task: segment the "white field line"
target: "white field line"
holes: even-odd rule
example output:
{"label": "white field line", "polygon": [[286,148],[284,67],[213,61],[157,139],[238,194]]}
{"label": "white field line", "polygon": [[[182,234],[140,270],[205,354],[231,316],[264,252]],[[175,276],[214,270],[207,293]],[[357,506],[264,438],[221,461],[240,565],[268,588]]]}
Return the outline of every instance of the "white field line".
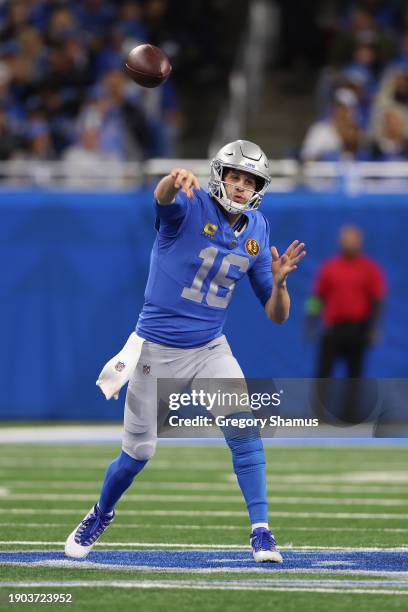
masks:
{"label": "white field line", "polygon": [[67,426],[17,427],[6,427],[0,431],[0,444],[28,444],[33,443],[37,444],[42,443],[46,444],[53,443],[67,444],[82,443],[98,443],[103,444],[120,442],[123,434],[123,429],[121,425],[99,425],[95,424],[95,426]]}
{"label": "white field line", "polygon": [[[291,464],[287,463],[278,464],[270,460],[269,470],[270,478],[273,482],[294,483],[328,484],[333,483],[335,486],[340,483],[381,483],[387,485],[398,483],[408,483],[408,472],[400,470],[378,471],[374,470],[362,472],[346,472],[338,473],[332,472],[328,474],[301,473],[305,466],[300,462]],[[37,472],[41,469],[48,471],[54,468],[60,468],[64,470],[71,470],[90,471],[99,469],[105,471],[111,459],[90,460],[85,457],[81,459],[63,458],[46,458],[39,460],[35,458],[3,457],[0,461],[0,474],[6,477],[8,471],[19,471],[23,468],[28,471],[33,470]],[[180,462],[153,458],[149,465],[149,470],[161,470],[170,468],[172,472],[201,471],[214,470],[219,477],[220,473],[228,481],[235,481],[235,476],[232,471],[232,466],[230,460],[220,461],[209,461],[205,459],[201,461],[187,460]]]}
{"label": "white field line", "polygon": [[[46,567],[84,570],[89,569],[104,570],[134,573],[135,571],[149,573],[161,573],[205,575],[214,574],[255,574],[260,573],[264,578],[265,574],[265,569],[256,564],[254,567],[237,567],[197,568],[187,568],[139,565],[108,564],[86,561],[77,561],[66,559],[57,559],[31,562],[9,561],[1,562],[0,566],[37,567]],[[400,571],[360,570],[323,568],[295,568],[289,569],[284,566],[280,565],[275,568],[287,574],[324,575],[361,576],[380,577],[388,579],[393,578],[404,579],[408,580],[408,571]],[[29,553],[38,552],[44,552],[44,550],[30,550]],[[12,552],[22,552],[20,551],[9,551]],[[48,551],[51,552],[61,552],[59,551]]]}
{"label": "white field line", "polygon": [[[302,531],[307,532],[311,531],[320,532],[368,532],[373,533],[377,532],[396,533],[408,533],[408,528],[370,528],[348,527],[295,527],[291,526],[290,531]],[[246,525],[240,524],[216,525],[171,524],[170,529],[191,530],[230,530],[235,531],[241,529],[246,531],[250,528]],[[37,528],[65,528],[67,523],[52,523],[0,522],[0,527]],[[154,523],[134,523],[121,525],[115,524],[114,529],[141,529],[154,528],[152,529],[164,528],[167,530],[170,526]],[[289,529],[286,527],[282,527],[278,525],[274,525],[274,529]]]}
{"label": "white field line", "polygon": [[[254,585],[226,584],[200,584],[195,581],[186,582],[170,581],[118,581],[110,580],[108,581],[78,581],[44,582],[1,582],[0,587],[15,588],[37,588],[41,587],[52,588],[70,588],[74,587],[87,588],[103,587],[108,588],[143,589],[166,589],[189,590],[216,590],[241,591],[254,590]],[[408,595],[408,590],[396,589],[372,588],[337,587],[309,586],[292,586],[288,585],[284,586],[270,584],[269,586],[256,585],[256,591],[263,591],[300,592],[324,593],[340,594],[339,593],[368,594],[379,595],[377,594],[396,595]]]}
{"label": "white field line", "polygon": [[[144,548],[153,548],[174,549],[182,551],[186,549],[215,550],[227,550],[248,551],[248,546],[229,544],[204,544],[156,542],[103,542],[102,546],[110,548],[127,548],[132,549],[137,547]],[[279,545],[279,549],[283,550],[310,551],[316,552],[321,551],[354,552],[408,552],[408,546],[392,547],[350,547],[328,546],[312,546],[310,545],[298,546],[294,549],[292,543]],[[1,545],[46,546],[50,545],[57,546],[64,546],[65,541],[15,540],[1,540]]]}
{"label": "white field line", "polygon": [[385,486],[399,484],[404,484],[408,483],[408,474],[406,470],[391,470],[387,471],[371,469],[370,471],[361,471],[357,472],[351,471],[336,474],[335,472],[328,474],[287,474],[286,482],[313,483],[317,483],[321,484],[330,483],[339,484],[337,483],[354,484],[384,484]]}
{"label": "white field line", "polygon": [[277,526],[274,525],[274,529],[289,529],[292,531],[302,531],[307,532],[311,531],[320,532],[368,532],[372,533],[376,532],[383,533],[383,532],[390,533],[408,533],[408,528],[371,528],[349,527],[296,527],[290,526],[290,528],[287,527]]}
{"label": "white field line", "polygon": [[[56,444],[67,445],[77,444],[81,445],[96,444],[107,445],[121,442],[123,431],[122,426],[118,424],[102,425],[95,424],[91,426],[81,425],[38,426],[34,427],[4,427],[0,432],[0,444],[13,445],[27,444],[42,445]],[[333,438],[335,434],[340,439],[340,443],[346,441],[345,436],[340,434],[339,430],[329,426],[320,426],[320,436],[315,438],[314,443],[317,447],[321,446],[321,438]],[[372,438],[373,428],[372,424],[353,425],[352,437]],[[165,446],[194,446],[195,441],[192,437],[186,444],[185,437],[182,442],[175,439],[161,439]],[[285,447],[285,438],[292,437],[292,432],[283,429],[274,440],[273,446]],[[211,444],[221,446],[225,443],[220,431],[218,437],[209,439]],[[334,439],[331,445],[339,447],[339,443]],[[299,435],[307,434],[306,430],[300,430]]]}
{"label": "white field line", "polygon": [[[100,469],[105,470],[108,466],[112,459],[89,460],[85,458],[76,460],[71,458],[45,458],[40,461],[35,458],[19,458],[13,459],[7,458],[0,458],[0,468],[10,468],[19,470],[22,468],[38,470],[41,469],[49,470],[50,468],[77,469],[82,472],[91,469]],[[199,471],[218,470],[232,470],[231,462],[227,460],[223,461],[209,461],[205,460],[201,461],[192,461],[188,460],[184,463],[175,461],[157,459],[159,460],[152,460],[149,464],[149,470],[156,469],[164,469],[171,468],[172,471],[188,471],[195,470]]]}
{"label": "white field line", "polygon": [[[296,483],[338,483],[382,483],[386,485],[398,483],[408,483],[408,475],[407,471],[398,471],[394,470],[386,471],[383,470],[379,471],[372,469],[371,471],[357,472],[350,471],[350,472],[322,474],[307,473],[281,474],[273,475],[273,480]],[[234,480],[234,474],[227,474],[225,478],[229,481]],[[299,465],[297,471],[301,473],[303,466]]]}
{"label": "white field line", "polygon": [[[279,497],[271,495],[270,499],[271,503],[276,504],[332,505],[337,506],[370,506],[393,507],[407,507],[408,500],[400,499],[356,498],[349,499],[341,498],[299,497]],[[122,503],[130,502],[137,501],[135,502],[202,503],[219,503],[242,504],[243,500],[241,495],[220,496],[214,495],[163,495],[159,494],[145,495],[147,494],[133,495],[129,494],[123,499]],[[87,501],[91,502],[95,499],[94,495],[79,494],[25,493],[7,494],[6,489],[3,494],[0,490],[0,498],[13,501]]]}
{"label": "white field line", "polygon": [[[390,513],[349,513],[327,512],[296,512],[270,511],[268,516],[272,517],[293,518],[291,517],[305,518],[345,519],[347,520],[354,519],[368,520],[372,519],[377,520],[381,519],[388,520],[408,520],[408,513],[404,514]],[[125,516],[160,516],[165,517],[172,516],[183,517],[181,516],[190,517],[202,516],[209,517],[248,517],[247,511],[237,511],[173,510],[119,510],[118,514]],[[89,508],[73,509],[45,509],[23,508],[0,508],[0,514],[45,515],[75,515],[79,517],[89,511]]]}
{"label": "white field line", "polygon": [[[366,493],[377,493],[382,495],[397,494],[406,495],[408,503],[408,487],[397,487],[390,485],[385,491],[384,486],[379,487],[367,485],[361,483],[347,486],[325,485],[310,485],[306,484],[300,485],[277,483],[271,478],[267,483],[271,492],[276,491],[294,491],[297,493],[304,491],[309,492],[326,493],[342,493],[361,494],[362,490]],[[203,482],[185,482],[153,481],[147,482],[137,481],[137,489],[172,490],[216,491],[235,492],[238,486],[235,475],[230,484]],[[17,480],[2,480],[5,487],[9,489],[26,489],[34,490],[42,488],[66,491],[67,488],[92,490],[99,492],[100,488],[100,484],[96,480],[90,481],[34,480],[27,481]]]}
{"label": "white field line", "polygon": [[[248,550],[248,546],[236,545],[225,545],[189,544],[152,543],[126,542],[120,542],[116,543],[112,542],[104,542],[103,545],[110,548],[128,548],[132,549],[136,547],[147,548],[155,548],[159,547],[163,548],[196,549],[228,550]],[[32,540],[28,541],[22,540],[1,540],[0,545],[8,545],[31,546],[39,545],[40,546],[64,546],[65,542],[63,541],[48,541]]]}
{"label": "white field line", "polygon": [[[240,580],[180,580],[176,579],[164,580],[152,580],[142,581],[145,583],[156,582],[170,584],[180,584],[185,585],[194,584],[225,585],[252,586],[304,586],[311,587],[315,586],[344,588],[355,587],[371,587],[371,586],[383,588],[390,587],[395,587],[402,589],[408,586],[407,582],[400,580],[344,580],[325,578],[315,578],[306,580],[293,578],[273,579],[264,578],[264,580],[257,578]],[[140,581],[136,580],[131,583],[137,583]],[[120,582],[130,582],[127,580]]]}
{"label": "white field line", "polygon": [[[233,530],[244,529],[248,532],[249,526],[243,525],[196,525],[172,524],[170,529],[192,530]],[[66,523],[18,523],[12,522],[4,523],[0,522],[0,527],[39,528],[45,527],[48,528],[66,528]],[[162,525],[146,523],[136,523],[138,524],[115,525],[115,529],[141,529],[152,528],[156,529],[161,527],[167,530],[169,529],[168,525]]]}
{"label": "white field line", "polygon": [[[363,472],[332,472],[321,474],[315,474],[313,465],[308,472],[301,473],[306,468],[301,461],[293,463],[285,462],[279,463],[271,459],[268,466],[269,475],[278,481],[320,483],[355,482],[408,483],[408,472],[398,471],[378,471],[374,470]],[[82,458],[62,457],[44,457],[39,459],[35,457],[7,457],[0,457],[0,469],[3,474],[9,470],[34,470],[55,468],[68,469],[76,469],[82,472],[95,469],[105,470],[114,457],[95,459],[90,459],[86,456]],[[158,470],[170,468],[172,472],[177,471],[204,471],[213,470],[219,474],[223,471],[225,480],[235,479],[230,458],[226,456],[225,460],[210,460],[205,457],[201,460],[195,460],[188,457],[180,459],[176,454],[174,459],[160,459],[153,458],[149,463],[149,470]]]}

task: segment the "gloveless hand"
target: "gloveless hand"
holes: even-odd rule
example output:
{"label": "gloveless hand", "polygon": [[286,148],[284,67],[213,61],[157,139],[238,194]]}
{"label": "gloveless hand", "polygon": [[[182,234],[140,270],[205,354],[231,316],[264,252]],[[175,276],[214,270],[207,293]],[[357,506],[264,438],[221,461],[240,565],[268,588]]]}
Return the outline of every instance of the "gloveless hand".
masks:
{"label": "gloveless hand", "polygon": [[289,273],[297,269],[298,264],[301,260],[306,255],[306,251],[304,251],[305,244],[295,239],[286,250],[284,254],[280,256],[276,247],[274,246],[271,247],[272,261],[272,272],[275,285],[279,286],[283,286]]}
{"label": "gloveless hand", "polygon": [[180,189],[186,193],[189,198],[191,198],[193,194],[192,189],[195,188],[199,191],[200,187],[198,180],[194,174],[190,171],[183,168],[174,168],[170,174],[174,181],[174,186],[176,189]]}

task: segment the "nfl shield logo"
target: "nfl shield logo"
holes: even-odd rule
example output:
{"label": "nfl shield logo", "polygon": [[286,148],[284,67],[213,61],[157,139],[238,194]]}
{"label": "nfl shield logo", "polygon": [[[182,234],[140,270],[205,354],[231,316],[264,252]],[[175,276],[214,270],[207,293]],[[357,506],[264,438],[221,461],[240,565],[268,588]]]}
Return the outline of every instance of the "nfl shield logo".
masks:
{"label": "nfl shield logo", "polygon": [[151,369],[150,365],[143,365],[143,374],[146,375],[150,374],[150,367]]}
{"label": "nfl shield logo", "polygon": [[122,372],[125,367],[125,363],[118,361],[115,366],[115,370],[119,372]]}

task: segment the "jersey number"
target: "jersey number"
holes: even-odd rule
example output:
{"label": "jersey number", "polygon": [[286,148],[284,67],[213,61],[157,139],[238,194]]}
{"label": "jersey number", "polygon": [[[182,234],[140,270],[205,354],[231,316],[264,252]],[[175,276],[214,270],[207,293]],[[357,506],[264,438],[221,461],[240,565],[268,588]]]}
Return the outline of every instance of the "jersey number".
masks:
{"label": "jersey number", "polygon": [[[206,294],[201,290],[206,279],[213,265],[219,250],[214,247],[208,247],[200,251],[199,256],[203,261],[195,276],[191,286],[183,289],[182,296],[195,302],[202,303],[204,296],[208,305],[220,308],[226,308],[230,302],[235,284],[235,280],[227,276],[231,265],[237,266],[243,274],[248,270],[249,264],[249,260],[245,257],[232,253],[228,254],[223,258],[219,269],[211,282],[208,290]],[[224,296],[218,296],[219,288],[224,288],[228,290]]]}

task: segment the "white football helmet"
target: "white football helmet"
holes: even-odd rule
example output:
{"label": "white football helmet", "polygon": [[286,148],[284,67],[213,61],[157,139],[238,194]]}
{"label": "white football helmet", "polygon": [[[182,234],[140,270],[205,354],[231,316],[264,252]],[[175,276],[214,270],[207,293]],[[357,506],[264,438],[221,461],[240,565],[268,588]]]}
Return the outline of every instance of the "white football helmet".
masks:
{"label": "white football helmet", "polygon": [[[253,210],[258,208],[265,193],[271,181],[269,174],[269,163],[267,157],[259,146],[251,142],[243,140],[237,140],[226,145],[220,149],[210,164],[210,179],[208,187],[210,195],[215,198],[224,209],[231,213],[238,214],[248,210]],[[245,204],[235,202],[227,197],[225,186],[224,177],[225,170],[229,168],[247,172],[254,175],[256,179],[256,190]]]}

